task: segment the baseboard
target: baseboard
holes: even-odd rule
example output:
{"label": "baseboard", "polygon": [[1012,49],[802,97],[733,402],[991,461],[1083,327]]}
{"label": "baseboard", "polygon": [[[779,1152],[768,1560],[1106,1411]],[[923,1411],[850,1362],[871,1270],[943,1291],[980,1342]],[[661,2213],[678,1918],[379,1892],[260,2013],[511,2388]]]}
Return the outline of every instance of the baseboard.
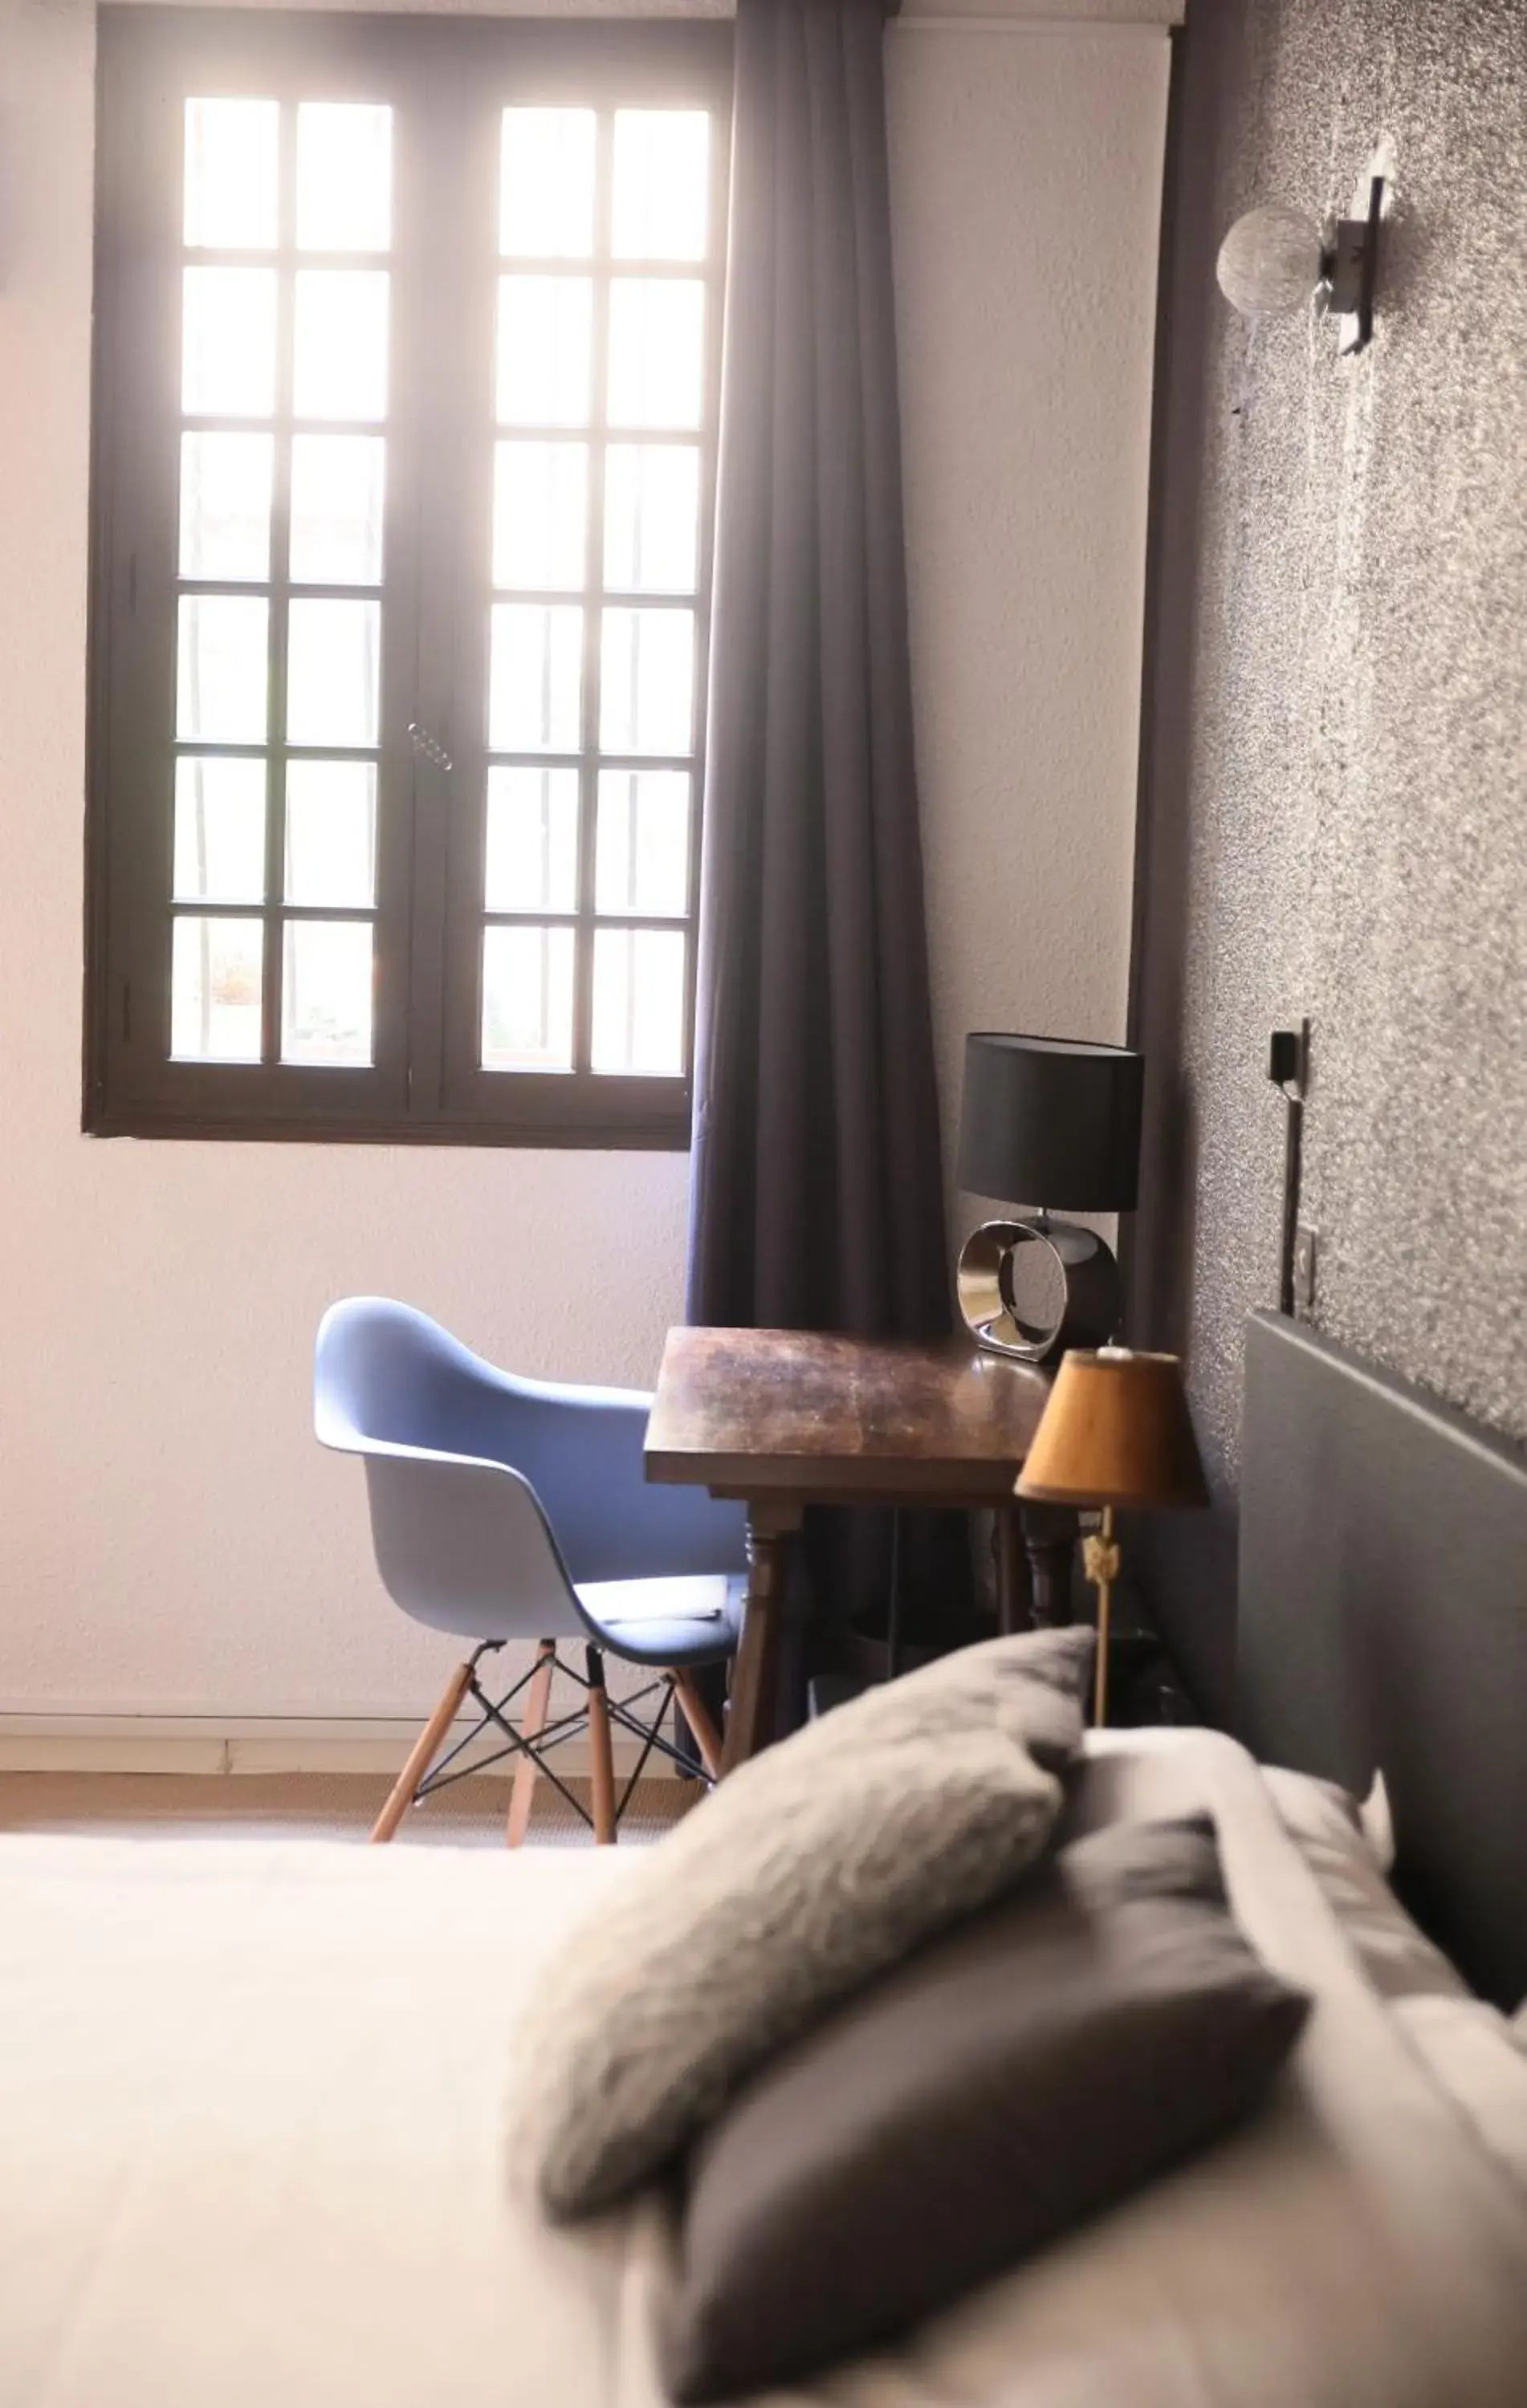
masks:
{"label": "baseboard", "polygon": [[[241,1775],[310,1773],[396,1774],[418,1734],[420,1720],[375,1716],[313,1717],[231,1717],[156,1714],[37,1714],[0,1713],[0,1771]],[[586,1740],[576,1736],[557,1750],[554,1760],[558,1770],[572,1777],[586,1776],[589,1763]],[[635,1763],[640,1742],[617,1727],[612,1739],[617,1774],[628,1772]],[[655,1778],[677,1777],[670,1762],[654,1751],[645,1770]],[[514,1760],[505,1756],[484,1777],[509,1782]],[[461,1737],[472,1725],[466,1719],[455,1727]]]}

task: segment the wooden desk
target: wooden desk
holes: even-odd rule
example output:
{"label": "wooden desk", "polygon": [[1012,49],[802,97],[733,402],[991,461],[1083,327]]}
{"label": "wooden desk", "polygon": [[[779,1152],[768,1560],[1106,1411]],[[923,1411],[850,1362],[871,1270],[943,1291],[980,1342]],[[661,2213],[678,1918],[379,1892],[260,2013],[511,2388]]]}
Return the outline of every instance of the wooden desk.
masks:
{"label": "wooden desk", "polygon": [[1069,1508],[1018,1507],[1012,1492],[1049,1391],[1044,1373],[959,1341],[931,1346],[787,1331],[682,1327],[669,1333],[646,1438],[645,1473],[655,1482],[698,1484],[747,1507],[749,1581],[744,1626],[734,1672],[723,1757],[724,1771],[754,1753],[772,1736],[785,1548],[809,1504],[991,1508],[998,1515],[1000,1614],[1003,1629],[1022,1628],[1030,1613],[1038,1621],[1068,1620],[1070,1568],[1077,1518]]}

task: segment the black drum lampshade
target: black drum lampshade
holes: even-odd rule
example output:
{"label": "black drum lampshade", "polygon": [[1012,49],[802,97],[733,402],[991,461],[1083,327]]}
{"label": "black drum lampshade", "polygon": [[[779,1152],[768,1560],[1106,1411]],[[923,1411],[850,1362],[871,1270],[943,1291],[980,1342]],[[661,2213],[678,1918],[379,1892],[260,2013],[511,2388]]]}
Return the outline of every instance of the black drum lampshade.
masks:
{"label": "black drum lampshade", "polygon": [[[978,1031],[967,1036],[958,1157],[958,1182],[964,1191],[1034,1208],[1032,1216],[987,1224],[967,1240],[957,1273],[960,1306],[971,1333],[988,1350],[1038,1363],[1053,1359],[1069,1347],[1098,1346],[1113,1336],[1121,1306],[1117,1269],[1112,1252],[1095,1232],[1052,1216],[1059,1211],[1118,1212],[1136,1205],[1145,1057],[1128,1049],[1065,1039]],[[1059,1311],[1040,1322],[1019,1311],[1015,1263],[1023,1249],[1042,1247],[1059,1295]]]}
{"label": "black drum lampshade", "polygon": [[959,1185],[969,1193],[1051,1211],[1120,1211],[1133,1209],[1136,1201],[1145,1057],[1124,1048],[1051,1038],[976,1031],[966,1039],[958,1167]]}

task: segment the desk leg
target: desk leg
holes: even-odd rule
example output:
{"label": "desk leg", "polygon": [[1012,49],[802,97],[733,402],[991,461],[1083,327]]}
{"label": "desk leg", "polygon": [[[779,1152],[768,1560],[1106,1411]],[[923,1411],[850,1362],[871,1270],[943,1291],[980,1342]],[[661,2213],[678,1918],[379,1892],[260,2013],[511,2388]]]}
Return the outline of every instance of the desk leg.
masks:
{"label": "desk leg", "polygon": [[1074,1507],[1025,1503],[1021,1510],[1022,1535],[1031,1574],[1033,1624],[1042,1627],[1069,1624],[1073,1619],[1071,1590],[1073,1565],[1080,1518]]}
{"label": "desk leg", "polygon": [[748,1584],[742,1629],[733,1672],[722,1756],[723,1776],[768,1745],[775,1735],[780,1654],[789,1539],[801,1524],[801,1508],[770,1500],[750,1502],[747,1511]]}
{"label": "desk leg", "polygon": [[1023,1542],[1023,1516],[1016,1504],[998,1507],[994,1514],[997,1587],[998,1627],[1001,1635],[1007,1636],[1031,1629],[1035,1622],[1030,1568]]}

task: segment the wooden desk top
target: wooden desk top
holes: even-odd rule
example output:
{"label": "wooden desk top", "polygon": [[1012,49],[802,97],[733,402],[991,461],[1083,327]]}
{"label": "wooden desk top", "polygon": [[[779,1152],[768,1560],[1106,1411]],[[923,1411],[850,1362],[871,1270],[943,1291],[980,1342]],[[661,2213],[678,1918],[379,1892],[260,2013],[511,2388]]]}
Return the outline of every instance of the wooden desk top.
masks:
{"label": "wooden desk top", "polygon": [[969,1504],[1009,1500],[1048,1395],[1049,1377],[1035,1369],[977,1350],[967,1340],[936,1346],[787,1331],[678,1326],[668,1335],[645,1444],[646,1476],[656,1482],[702,1484],[722,1494],[748,1497],[777,1495],[827,1501],[875,1497]]}

